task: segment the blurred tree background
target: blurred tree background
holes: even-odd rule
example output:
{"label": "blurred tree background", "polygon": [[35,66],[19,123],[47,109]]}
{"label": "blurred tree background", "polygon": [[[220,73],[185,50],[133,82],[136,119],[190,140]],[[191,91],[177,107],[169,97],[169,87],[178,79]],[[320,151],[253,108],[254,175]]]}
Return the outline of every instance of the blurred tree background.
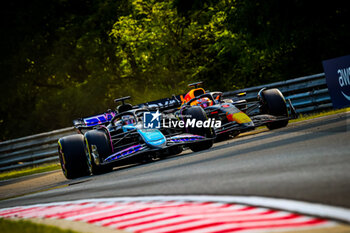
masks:
{"label": "blurred tree background", "polygon": [[293,0],[282,1],[276,0],[257,1],[249,0],[60,0],[14,0],[3,3],[1,8],[0,111],[0,141],[70,126],[73,119],[99,113],[115,106],[112,99],[130,94],[134,104],[158,99],[185,92],[188,83],[203,80],[207,89],[226,91],[322,72],[322,60],[350,54],[350,14],[347,2],[337,0],[329,2]]}

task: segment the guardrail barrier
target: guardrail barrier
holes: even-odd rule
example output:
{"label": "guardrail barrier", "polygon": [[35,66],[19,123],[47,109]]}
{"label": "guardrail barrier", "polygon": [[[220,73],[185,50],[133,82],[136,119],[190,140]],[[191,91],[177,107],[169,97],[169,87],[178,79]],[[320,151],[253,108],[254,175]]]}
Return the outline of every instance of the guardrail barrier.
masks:
{"label": "guardrail barrier", "polygon": [[[67,128],[11,140],[2,142],[0,142],[0,172],[15,169],[32,166],[40,164],[59,161],[57,150],[57,140],[61,137],[76,133],[73,127]],[[298,113],[310,113],[332,108],[331,99],[328,90],[324,73],[317,74],[294,79],[258,86],[223,93],[224,98],[235,98],[236,94],[243,92],[247,92],[244,98],[248,101],[252,101],[256,100],[258,91],[262,88],[278,88],[284,95],[286,99],[290,99],[295,108]]]}

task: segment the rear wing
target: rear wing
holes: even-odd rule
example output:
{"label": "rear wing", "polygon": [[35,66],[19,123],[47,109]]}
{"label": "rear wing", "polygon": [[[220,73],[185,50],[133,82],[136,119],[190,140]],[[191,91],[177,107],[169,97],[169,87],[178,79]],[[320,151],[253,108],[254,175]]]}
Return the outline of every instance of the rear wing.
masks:
{"label": "rear wing", "polygon": [[108,111],[108,112],[101,114],[83,118],[78,118],[80,119],[73,120],[73,123],[74,127],[80,131],[84,129],[91,129],[99,125],[106,125],[110,123],[110,122],[117,113],[114,111]]}

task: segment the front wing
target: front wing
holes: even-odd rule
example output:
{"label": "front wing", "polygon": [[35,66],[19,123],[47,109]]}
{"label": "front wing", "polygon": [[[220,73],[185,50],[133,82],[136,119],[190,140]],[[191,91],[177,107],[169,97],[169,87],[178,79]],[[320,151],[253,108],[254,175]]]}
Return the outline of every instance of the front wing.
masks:
{"label": "front wing", "polygon": [[224,124],[219,128],[215,128],[215,132],[217,135],[234,133],[240,133],[253,130],[257,127],[265,125],[272,122],[287,120],[294,119],[293,117],[281,116],[275,116],[266,114],[262,114],[262,115],[251,116],[250,118],[251,118],[253,124],[249,123],[245,123],[241,124],[235,122],[231,122]]}
{"label": "front wing", "polygon": [[192,144],[193,143],[197,143],[199,142],[212,140],[212,138],[207,138],[203,136],[190,134],[181,134],[179,135],[173,136],[167,138],[167,141],[165,146],[161,148],[152,148],[145,143],[131,146],[125,149],[115,152],[109,156],[105,159],[104,158],[103,162],[100,164],[103,165],[111,163],[118,161],[127,159],[132,157],[141,156],[144,154],[159,153],[164,153],[169,149],[172,147]]}

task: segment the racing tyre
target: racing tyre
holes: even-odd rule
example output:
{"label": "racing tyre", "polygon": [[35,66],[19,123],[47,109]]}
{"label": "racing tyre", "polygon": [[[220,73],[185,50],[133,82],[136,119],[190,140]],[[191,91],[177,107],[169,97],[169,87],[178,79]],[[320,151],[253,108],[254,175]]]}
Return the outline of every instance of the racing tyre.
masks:
{"label": "racing tyre", "polygon": [[85,147],[88,167],[91,174],[95,175],[100,174],[106,173],[112,170],[114,166],[108,165],[100,165],[103,159],[107,157],[112,154],[111,146],[110,145],[109,140],[104,130],[92,130],[85,133]]}
{"label": "racing tyre", "polygon": [[[186,110],[184,114],[189,115],[198,120],[204,121],[208,119],[206,114],[202,107],[198,106],[192,106],[192,107]],[[188,129],[189,133],[197,135],[205,136],[207,138],[213,138],[214,136],[213,129],[209,128],[205,128],[189,127]],[[193,152],[204,150],[211,148],[213,144],[213,140],[206,140],[206,141],[190,144],[189,147]]]}
{"label": "racing tyre", "polygon": [[59,158],[62,170],[64,174],[67,179],[72,179],[80,177],[89,175],[89,171],[86,159],[84,144],[84,136],[79,134],[75,135],[72,135],[60,138],[58,141],[58,148]]}
{"label": "racing tyre", "polygon": [[[263,102],[262,107],[262,112],[265,113],[276,116],[283,116],[288,117],[288,111],[285,99],[283,95],[278,89],[275,88],[273,89],[264,90],[262,93]],[[281,128],[287,126],[288,122],[288,120],[281,120],[279,121],[271,122],[266,125],[270,130]]]}
{"label": "racing tyre", "polygon": [[182,153],[183,149],[183,146],[176,146],[169,149],[169,154],[172,155],[177,155],[181,153]]}

